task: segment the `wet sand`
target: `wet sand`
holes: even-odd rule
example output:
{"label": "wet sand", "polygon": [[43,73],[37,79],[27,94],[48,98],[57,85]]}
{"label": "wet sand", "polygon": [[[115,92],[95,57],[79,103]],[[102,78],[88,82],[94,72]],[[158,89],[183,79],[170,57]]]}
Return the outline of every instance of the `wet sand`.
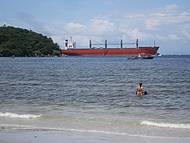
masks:
{"label": "wet sand", "polygon": [[0,131],[0,143],[117,143],[124,143],[128,142],[137,143],[153,143],[151,142],[158,143],[189,143],[190,141],[190,137],[185,138],[169,137],[140,136],[128,136],[110,135],[91,133],[84,133],[68,132],[48,131]]}

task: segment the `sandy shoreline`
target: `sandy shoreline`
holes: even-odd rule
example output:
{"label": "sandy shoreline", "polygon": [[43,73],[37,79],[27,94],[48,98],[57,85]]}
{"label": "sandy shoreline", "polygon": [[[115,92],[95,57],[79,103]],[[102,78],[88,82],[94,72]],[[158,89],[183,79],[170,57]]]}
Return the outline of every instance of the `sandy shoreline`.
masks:
{"label": "sandy shoreline", "polygon": [[155,143],[189,143],[190,141],[190,137],[186,138],[182,137],[179,138],[175,137],[161,137],[141,136],[130,136],[124,135],[126,136],[113,135],[109,135],[93,133],[83,133],[69,132],[49,131],[0,131],[0,143],[53,143],[86,143],[117,143],[124,143],[129,142],[138,143],[143,142],[150,143],[154,142]]}

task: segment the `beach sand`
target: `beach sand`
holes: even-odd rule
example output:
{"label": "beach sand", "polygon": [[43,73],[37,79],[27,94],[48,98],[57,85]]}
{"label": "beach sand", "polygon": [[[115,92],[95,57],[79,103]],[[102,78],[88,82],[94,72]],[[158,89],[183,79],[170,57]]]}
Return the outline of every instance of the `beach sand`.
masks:
{"label": "beach sand", "polygon": [[124,143],[128,142],[135,143],[162,143],[188,143],[190,142],[190,138],[186,138],[168,137],[157,137],[151,136],[153,137],[147,136],[134,136],[110,135],[94,133],[87,133],[69,132],[49,131],[1,131],[0,134],[0,143]]}

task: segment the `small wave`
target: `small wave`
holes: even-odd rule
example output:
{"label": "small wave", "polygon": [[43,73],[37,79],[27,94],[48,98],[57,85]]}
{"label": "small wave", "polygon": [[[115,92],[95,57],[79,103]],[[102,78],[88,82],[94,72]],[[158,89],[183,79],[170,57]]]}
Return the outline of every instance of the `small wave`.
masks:
{"label": "small wave", "polygon": [[12,129],[13,130],[25,130],[42,131],[62,131],[71,132],[88,133],[94,133],[110,135],[128,136],[136,137],[151,138],[178,138],[176,137],[168,137],[156,136],[152,136],[136,134],[132,134],[124,132],[114,132],[110,131],[96,130],[88,130],[82,129],[66,128],[59,128],[45,127],[25,125],[13,124],[0,124],[0,130],[4,130],[8,129],[8,130]]}
{"label": "small wave", "polygon": [[161,123],[149,121],[143,121],[142,120],[141,125],[153,126],[157,127],[170,128],[175,128],[186,129],[190,129],[190,124],[181,124],[167,123]]}
{"label": "small wave", "polygon": [[26,114],[19,114],[7,112],[4,113],[0,112],[0,117],[6,117],[11,118],[15,118],[28,119],[38,118],[42,116],[40,115]]}
{"label": "small wave", "polygon": [[11,124],[1,124],[0,127],[2,129],[7,129],[22,130],[36,130],[51,131],[67,131],[74,132],[89,133],[98,133],[114,135],[129,135],[129,134],[122,132],[114,132],[110,131],[94,130],[90,130],[80,129],[64,128],[59,128],[47,127],[33,126],[27,125]]}

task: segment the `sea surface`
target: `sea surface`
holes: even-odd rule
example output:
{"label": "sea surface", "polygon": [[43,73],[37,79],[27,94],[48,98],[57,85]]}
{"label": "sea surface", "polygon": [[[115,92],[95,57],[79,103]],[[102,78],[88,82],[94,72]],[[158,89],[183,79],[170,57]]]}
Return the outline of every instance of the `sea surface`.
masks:
{"label": "sea surface", "polygon": [[[129,135],[133,136],[164,137],[172,137],[183,138],[190,137],[190,56],[162,56],[149,60],[131,60],[126,57],[38,57],[32,58],[26,57],[4,58],[0,58],[0,131],[20,130],[49,131],[93,133],[121,136]],[[143,82],[144,87],[148,94],[143,97],[138,97],[135,95],[136,83]]]}

